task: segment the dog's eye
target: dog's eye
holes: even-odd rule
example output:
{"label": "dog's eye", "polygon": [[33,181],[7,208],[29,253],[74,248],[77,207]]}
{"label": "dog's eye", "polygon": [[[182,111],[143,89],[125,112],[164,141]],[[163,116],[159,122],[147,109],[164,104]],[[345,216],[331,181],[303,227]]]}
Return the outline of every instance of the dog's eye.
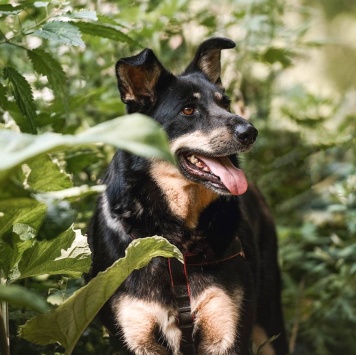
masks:
{"label": "dog's eye", "polygon": [[194,114],[195,112],[195,108],[191,106],[187,106],[183,108],[181,112],[185,115],[188,116],[190,116]]}

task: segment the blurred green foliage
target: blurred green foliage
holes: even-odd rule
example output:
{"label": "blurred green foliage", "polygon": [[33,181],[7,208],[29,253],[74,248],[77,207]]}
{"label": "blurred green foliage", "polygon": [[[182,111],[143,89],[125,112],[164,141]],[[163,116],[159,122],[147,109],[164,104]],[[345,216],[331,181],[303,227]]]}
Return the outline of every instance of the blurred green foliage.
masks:
{"label": "blurred green foliage", "polygon": [[[352,335],[356,325],[356,160],[355,152],[356,116],[355,70],[356,48],[352,35],[355,28],[356,8],[350,1],[336,2],[332,0],[317,2],[270,0],[224,0],[220,2],[176,0],[130,0],[91,2],[57,0],[49,2],[22,1],[17,3],[0,2],[0,95],[1,129],[41,135],[49,132],[76,135],[90,127],[125,114],[116,87],[114,64],[118,58],[131,55],[146,47],[152,48],[167,68],[178,74],[190,59],[196,46],[207,37],[217,35],[229,37],[237,42],[237,50],[223,53],[223,81],[234,102],[233,107],[249,117],[259,130],[259,137],[253,151],[244,157],[244,164],[249,175],[264,193],[276,217],[280,240],[280,259],[284,284],[283,299],[290,342],[290,354],[356,354],[356,338]],[[11,227],[12,245],[7,230],[1,237],[7,247],[30,248],[63,232],[75,219],[75,225],[83,231],[92,212],[101,173],[112,157],[114,148],[106,146],[86,146],[63,150],[27,162],[13,171],[12,178],[0,187],[0,199],[23,198],[29,205],[29,211],[38,208],[39,218],[18,220]],[[80,280],[57,275],[27,278],[16,282],[31,289],[55,307],[83,284]],[[33,311],[10,308],[11,354],[59,354],[64,350],[57,346],[38,347],[16,336],[18,326],[34,315]],[[73,354],[112,353],[99,325],[94,323],[83,335]],[[43,177],[52,176],[59,191],[55,198],[33,199],[34,193],[43,192]],[[75,193],[63,189],[78,187]],[[13,215],[24,213],[13,209]]]}

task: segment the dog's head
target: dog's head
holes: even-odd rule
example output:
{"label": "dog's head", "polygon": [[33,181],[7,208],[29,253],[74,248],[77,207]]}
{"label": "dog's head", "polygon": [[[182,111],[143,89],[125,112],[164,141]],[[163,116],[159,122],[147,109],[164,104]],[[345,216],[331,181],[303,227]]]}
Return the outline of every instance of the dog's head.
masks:
{"label": "dog's head", "polygon": [[236,167],[236,161],[233,157],[238,153],[247,151],[253,144],[257,136],[257,130],[247,121],[241,117],[230,112],[230,100],[225,93],[220,80],[221,68],[220,60],[221,50],[235,47],[235,42],[225,38],[213,38],[201,43],[192,61],[181,75],[176,76],[166,70],[150,49],[146,49],[137,55],[119,60],[116,65],[118,85],[122,100],[126,104],[128,113],[140,112],[155,118],[165,129],[170,140],[172,153],[177,156],[180,172],[189,179],[202,184],[220,194],[230,194],[239,195],[245,192],[247,188],[247,183],[244,173]]}

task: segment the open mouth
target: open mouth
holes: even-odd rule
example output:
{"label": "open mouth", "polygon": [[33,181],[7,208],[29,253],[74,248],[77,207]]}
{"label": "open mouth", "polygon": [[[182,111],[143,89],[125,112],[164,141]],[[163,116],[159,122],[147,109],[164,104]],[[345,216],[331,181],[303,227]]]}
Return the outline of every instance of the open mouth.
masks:
{"label": "open mouth", "polygon": [[228,156],[218,157],[209,157],[198,154],[190,153],[180,153],[178,156],[181,167],[187,176],[196,181],[201,182],[219,193],[229,193],[235,195],[240,195],[246,192],[248,185],[245,175],[242,170],[235,167]]}

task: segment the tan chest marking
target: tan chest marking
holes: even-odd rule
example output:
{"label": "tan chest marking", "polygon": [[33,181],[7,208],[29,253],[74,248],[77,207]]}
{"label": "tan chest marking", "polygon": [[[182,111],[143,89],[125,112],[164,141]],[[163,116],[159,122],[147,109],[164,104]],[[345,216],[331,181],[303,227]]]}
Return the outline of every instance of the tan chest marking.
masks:
{"label": "tan chest marking", "polygon": [[175,320],[178,312],[155,302],[151,302],[133,298],[128,296],[122,296],[113,302],[113,308],[116,320],[122,329],[124,340],[130,350],[139,355],[158,355],[169,354],[166,349],[159,344],[155,342],[155,329],[159,328],[167,341],[168,345],[171,350],[173,355],[180,355],[179,349],[181,338],[181,332],[176,325]]}
{"label": "tan chest marking", "polygon": [[238,324],[240,317],[240,311],[243,293],[240,289],[232,298],[223,290],[217,287],[210,287],[195,299],[192,299],[192,310],[196,315],[196,328],[201,331],[201,341],[197,353],[207,355],[211,354],[218,355],[228,354],[229,350],[234,344],[238,335],[236,333]]}
{"label": "tan chest marking", "polygon": [[174,214],[183,220],[186,226],[192,228],[196,227],[201,213],[208,205],[218,197],[217,194],[201,185],[193,182],[184,177],[175,166],[163,161],[154,161],[151,165],[151,175],[161,189],[165,196],[171,211]]}
{"label": "tan chest marking", "polygon": [[265,331],[261,326],[255,325],[253,328],[253,332],[252,336],[253,342],[253,350],[256,354],[258,350],[261,345],[263,345],[263,346],[259,351],[258,353],[262,355],[275,355],[275,352],[271,344],[267,342],[269,338],[268,337]]}

